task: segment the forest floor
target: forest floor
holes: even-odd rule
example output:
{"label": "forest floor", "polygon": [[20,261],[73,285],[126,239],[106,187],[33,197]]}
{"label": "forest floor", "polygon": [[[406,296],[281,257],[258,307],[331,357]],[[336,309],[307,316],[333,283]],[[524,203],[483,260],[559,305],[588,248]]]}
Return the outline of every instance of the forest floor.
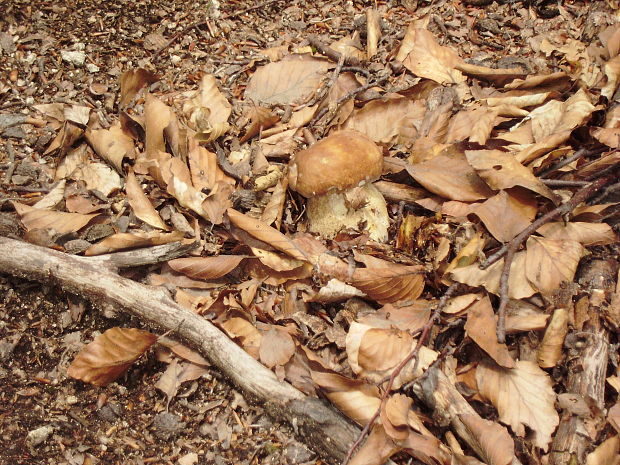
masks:
{"label": "forest floor", "polygon": [[[119,78],[125,70],[141,66],[159,75],[159,82],[151,89],[157,93],[195,89],[201,72],[212,73],[232,95],[239,94],[257,65],[256,50],[287,44],[305,46],[310,33],[333,41],[364,27],[365,10],[375,2],[310,0],[255,2],[263,7],[241,12],[253,5],[247,1],[222,1],[210,0],[69,2],[4,0],[0,26],[0,236],[19,236],[21,227],[8,200],[23,200],[45,194],[44,174],[34,163],[14,163],[43,153],[57,133],[39,120],[33,105],[61,102],[86,104],[106,120],[118,110]],[[66,369],[80,346],[111,327],[145,327],[142,323],[122,313],[109,314],[92,307],[90,303],[50,285],[42,285],[0,274],[0,464],[192,464],[323,463],[316,454],[295,439],[288,427],[273,423],[260,406],[249,404],[212,368],[198,379],[184,384],[171,402],[154,386],[167,364],[150,357],[141,359],[125,376],[105,387],[96,387],[67,377]],[[431,18],[428,28],[446,45],[479,64],[489,65],[503,60],[503,67],[521,67],[528,72],[552,71],[560,68],[552,56],[546,61],[531,52],[533,41],[561,30],[572,31],[578,21],[582,43],[589,44],[608,23],[610,3],[605,1],[565,1],[558,13],[555,2],[506,2],[436,1],[376,2],[384,21],[382,42],[386,49],[396,48],[411,20],[423,14]],[[15,114],[36,119],[15,124],[8,122]]]}

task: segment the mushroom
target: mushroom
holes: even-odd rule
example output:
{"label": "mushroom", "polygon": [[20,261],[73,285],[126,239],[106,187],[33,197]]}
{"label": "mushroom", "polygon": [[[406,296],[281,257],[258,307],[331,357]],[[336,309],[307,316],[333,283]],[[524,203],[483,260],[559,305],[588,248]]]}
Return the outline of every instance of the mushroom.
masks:
{"label": "mushroom", "polygon": [[294,155],[289,164],[289,186],[308,199],[306,212],[309,230],[332,239],[339,231],[348,228],[366,231],[373,240],[383,242],[388,238],[389,219],[385,199],[372,182],[381,175],[383,166],[382,150],[367,136],[355,130],[343,130],[334,133]]}

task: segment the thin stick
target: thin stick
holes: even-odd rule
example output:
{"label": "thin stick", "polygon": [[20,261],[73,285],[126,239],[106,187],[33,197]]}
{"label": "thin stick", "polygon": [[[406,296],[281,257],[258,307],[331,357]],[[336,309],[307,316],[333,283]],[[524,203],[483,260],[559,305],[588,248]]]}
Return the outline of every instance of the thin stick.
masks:
{"label": "thin stick", "polygon": [[[417,357],[421,348],[426,342],[435,323],[439,318],[441,312],[445,307],[449,299],[455,293],[459,286],[459,283],[454,283],[445,291],[431,317],[421,330],[421,334],[415,347],[393,370],[386,387],[382,395],[381,404],[386,400],[390,393],[395,380],[405,366],[416,358],[416,366],[414,366],[414,372],[417,367],[418,359]],[[359,435],[357,439],[350,447],[341,465],[347,465],[354,452],[368,434],[373,424],[380,414],[381,408],[380,406],[368,421]]]}
{"label": "thin stick", "polygon": [[526,228],[518,235],[499,249],[499,250],[490,256],[480,264],[480,269],[485,269],[505,256],[511,244],[519,239],[523,240],[542,226],[555,218],[570,212],[580,203],[588,199],[597,191],[603,187],[613,179],[612,177],[603,177],[585,186],[574,194],[571,199],[537,219]]}
{"label": "thin stick", "polygon": [[543,184],[549,187],[583,187],[589,184],[589,182],[585,181],[558,180],[552,179],[541,179]]}
{"label": "thin stick", "polygon": [[[194,28],[200,28],[201,26],[208,25],[209,20],[204,20],[192,24],[188,26],[181,31],[176,34],[163,46],[159,50],[153,54],[153,58],[157,57],[173,43],[180,37],[185,35]],[[266,1],[254,6],[245,8],[236,12],[230,14],[226,14],[217,19],[220,20],[230,19],[236,17],[251,11],[263,8],[272,4],[284,1],[285,0],[268,0]]]}
{"label": "thin stick", "polygon": [[575,152],[570,156],[563,159],[551,166],[547,168],[537,175],[541,178],[543,178],[553,172],[583,157],[594,155],[601,153],[606,150],[605,148],[601,148],[593,150],[589,150],[584,148],[581,148]]}
{"label": "thin stick", "polygon": [[15,159],[15,152],[11,142],[8,139],[6,142],[6,150],[9,156],[8,169],[5,174],[5,182],[10,184],[11,179],[16,168]]}
{"label": "thin stick", "polygon": [[330,112],[333,114],[335,114],[342,104],[350,99],[355,97],[360,93],[371,88],[382,84],[389,79],[389,75],[387,75],[377,79],[377,80],[366,84],[350,91],[346,94],[337,100],[334,105],[331,109],[327,106],[322,109],[314,117],[308,125],[308,126],[312,126],[322,118],[326,113]]}
{"label": "thin stick", "polygon": [[571,199],[558,207],[537,219],[497,252],[481,263],[480,268],[484,269],[504,256],[504,261],[499,284],[500,302],[498,310],[497,333],[498,342],[505,343],[505,317],[506,309],[509,299],[509,282],[510,268],[517,250],[526,239],[543,225],[555,218],[570,212],[578,205],[592,196],[599,190],[616,178],[612,176],[602,177],[576,192]]}
{"label": "thin stick", "polygon": [[[343,55],[322,42],[317,36],[312,35],[308,38],[309,44],[317,49],[332,60],[336,62],[340,61]],[[348,56],[344,58],[345,64],[353,66],[358,66],[361,64],[360,60],[352,56]]]}

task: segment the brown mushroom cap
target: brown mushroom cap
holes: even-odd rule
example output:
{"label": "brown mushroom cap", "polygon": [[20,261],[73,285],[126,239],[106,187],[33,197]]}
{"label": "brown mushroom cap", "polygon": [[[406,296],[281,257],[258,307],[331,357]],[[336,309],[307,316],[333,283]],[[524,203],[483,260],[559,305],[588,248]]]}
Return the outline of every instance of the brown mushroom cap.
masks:
{"label": "brown mushroom cap", "polygon": [[325,194],[329,192],[338,192],[362,185],[375,180],[381,175],[383,166],[383,158],[382,151],[369,137],[355,130],[343,130],[334,133],[316,143],[310,147],[295,154],[291,159],[289,166],[289,184],[291,188],[305,197],[311,197]]}

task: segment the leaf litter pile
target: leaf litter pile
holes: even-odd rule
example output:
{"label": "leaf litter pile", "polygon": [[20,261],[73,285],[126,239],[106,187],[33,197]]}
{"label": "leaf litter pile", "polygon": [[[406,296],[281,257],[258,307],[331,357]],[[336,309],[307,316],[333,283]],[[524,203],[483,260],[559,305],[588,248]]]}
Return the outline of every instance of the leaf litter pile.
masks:
{"label": "leaf litter pile", "polygon": [[[178,303],[212,322],[253,357],[307,395],[324,397],[365,429],[347,460],[352,464],[378,464],[408,456],[424,464],[619,463],[619,406],[614,404],[620,385],[614,346],[620,322],[616,236],[620,117],[620,24],[603,25],[589,44],[559,32],[530,40],[533,56],[554,62],[537,73],[517,60],[480,61],[466,55],[430,29],[438,16],[382,7],[361,9],[360,31],[334,41],[322,30],[294,42],[260,49],[232,81],[197,71],[194,89],[161,91],[157,69],[131,68],[121,74],[117,113],[105,115],[89,106],[70,103],[35,104],[37,123],[54,129],[55,136],[42,152],[40,168],[53,180],[46,195],[25,194],[2,203],[19,215],[22,240],[72,254],[91,256],[181,242],[190,252],[132,276],[170,290]],[[165,338],[134,328],[112,328],[97,338],[75,357],[67,374],[100,387],[116,380],[155,343],[166,348],[168,368],[156,385],[172,402],[182,383],[200,378],[208,364],[200,355]],[[408,15],[408,25],[400,31],[385,30],[393,14]],[[385,40],[388,35],[400,33],[400,41]],[[571,17],[572,12],[562,6],[559,13]]]}

